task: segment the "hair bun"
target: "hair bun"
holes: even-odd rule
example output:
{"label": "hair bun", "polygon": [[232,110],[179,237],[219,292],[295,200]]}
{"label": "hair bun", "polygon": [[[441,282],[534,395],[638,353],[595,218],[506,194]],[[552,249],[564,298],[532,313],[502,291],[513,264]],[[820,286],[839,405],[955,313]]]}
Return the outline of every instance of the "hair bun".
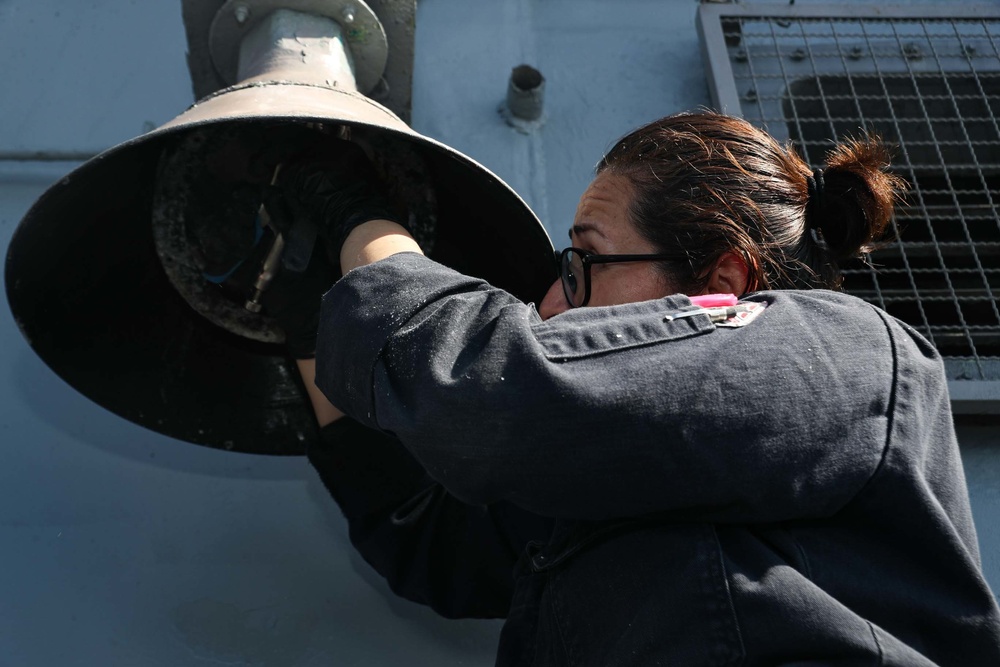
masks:
{"label": "hair bun", "polygon": [[826,157],[825,168],[821,173],[822,185],[817,182],[815,195],[820,200],[814,203],[814,193],[810,191],[810,203],[807,217],[810,226],[820,231],[822,239],[833,255],[839,259],[849,258],[873,249],[876,241],[882,237],[891,219],[895,203],[899,200],[907,185],[903,179],[887,171],[890,160],[889,150],[877,136],[869,135],[860,139],[849,139],[837,145]]}

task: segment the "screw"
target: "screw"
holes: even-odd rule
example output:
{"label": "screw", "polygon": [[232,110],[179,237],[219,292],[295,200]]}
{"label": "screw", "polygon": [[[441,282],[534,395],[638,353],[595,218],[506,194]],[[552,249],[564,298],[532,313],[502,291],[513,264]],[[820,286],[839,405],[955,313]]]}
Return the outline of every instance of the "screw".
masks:
{"label": "screw", "polygon": [[790,59],[797,62],[805,59],[807,54],[803,48],[797,48],[789,55]]}
{"label": "screw", "polygon": [[752,102],[757,100],[757,92],[755,88],[751,88],[747,90],[744,96],[744,100]]}
{"label": "screw", "polygon": [[906,58],[910,60],[922,59],[922,53],[918,44],[911,42],[903,45],[903,53]]}
{"label": "screw", "polygon": [[741,48],[736,51],[734,55],[734,60],[737,62],[745,62],[748,60],[748,56],[746,50]]}
{"label": "screw", "polygon": [[848,53],[848,57],[852,60],[859,60],[864,56],[864,51],[862,47],[858,46],[855,46],[850,49]]}
{"label": "screw", "polygon": [[352,24],[355,19],[355,9],[352,5],[347,5],[342,11],[341,15],[344,23],[348,24]]}
{"label": "screw", "polygon": [[234,16],[238,24],[244,24],[249,17],[250,12],[249,8],[245,5],[237,5],[234,9]]}

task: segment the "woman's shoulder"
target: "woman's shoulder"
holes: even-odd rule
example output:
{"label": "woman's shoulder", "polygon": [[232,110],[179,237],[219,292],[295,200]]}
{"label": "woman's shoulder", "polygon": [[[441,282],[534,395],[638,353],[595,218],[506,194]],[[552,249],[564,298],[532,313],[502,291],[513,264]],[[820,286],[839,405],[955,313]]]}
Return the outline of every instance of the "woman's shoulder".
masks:
{"label": "woman's shoulder", "polygon": [[819,313],[838,313],[845,316],[855,311],[859,316],[866,316],[871,309],[878,308],[869,302],[844,292],[821,289],[808,289],[806,290],[773,290],[756,292],[743,296],[741,300],[764,302],[768,304],[779,304],[783,307],[795,307]]}
{"label": "woman's shoulder", "polygon": [[891,314],[877,305],[846,293],[830,290],[814,289],[810,290],[784,290],[764,291],[747,295],[744,299],[766,302],[773,316],[782,315],[786,318],[799,320],[801,324],[822,329],[839,330],[844,328],[858,330],[885,329],[896,352],[909,351],[931,359],[940,360],[940,355],[931,343],[916,328]]}

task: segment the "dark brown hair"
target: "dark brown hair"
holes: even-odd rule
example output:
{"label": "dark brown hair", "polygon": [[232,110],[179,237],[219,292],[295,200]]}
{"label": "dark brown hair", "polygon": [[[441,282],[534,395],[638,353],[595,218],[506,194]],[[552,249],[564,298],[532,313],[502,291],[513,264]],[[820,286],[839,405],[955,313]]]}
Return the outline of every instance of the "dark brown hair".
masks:
{"label": "dark brown hair", "polygon": [[607,172],[626,176],[633,186],[630,215],[640,234],[664,254],[682,249],[687,261],[664,263],[663,268],[679,288],[694,293],[704,288],[714,263],[726,252],[736,252],[749,267],[748,291],[763,289],[835,288],[840,285],[839,262],[872,249],[890,221],[894,204],[906,182],[887,172],[889,157],[888,149],[874,136],[842,142],[828,153],[824,170],[816,173],[792,150],[744,120],[711,112],[674,114],[643,126],[619,140],[597,166],[597,173]]}

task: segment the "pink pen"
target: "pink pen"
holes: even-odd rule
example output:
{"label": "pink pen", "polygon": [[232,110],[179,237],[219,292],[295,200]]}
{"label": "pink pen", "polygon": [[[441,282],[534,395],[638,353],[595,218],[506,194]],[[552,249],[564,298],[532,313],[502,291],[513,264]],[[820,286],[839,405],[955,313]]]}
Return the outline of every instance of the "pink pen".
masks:
{"label": "pink pen", "polygon": [[737,296],[731,294],[710,294],[706,295],[689,296],[689,298],[692,304],[703,308],[711,308],[736,306],[738,302]]}

